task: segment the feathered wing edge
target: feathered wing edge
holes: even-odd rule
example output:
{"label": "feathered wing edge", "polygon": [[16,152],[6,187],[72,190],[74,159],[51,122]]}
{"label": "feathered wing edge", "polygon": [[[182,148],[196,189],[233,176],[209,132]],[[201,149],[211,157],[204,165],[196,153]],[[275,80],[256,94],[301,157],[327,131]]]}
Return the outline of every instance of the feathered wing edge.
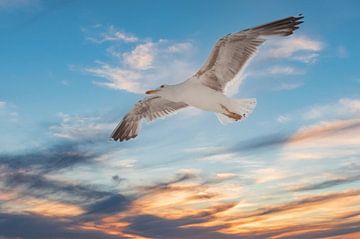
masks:
{"label": "feathered wing edge", "polygon": [[295,30],[299,28],[298,25],[304,22],[302,21],[298,21],[300,20],[304,18],[304,17],[300,15],[299,17],[293,17],[293,16],[282,19],[268,23],[252,28],[243,31],[255,31],[260,35],[266,36],[269,35],[278,35],[287,36],[292,34]]}
{"label": "feathered wing edge", "polygon": [[139,101],[130,112],[126,115],[124,117],[114,130],[111,136],[112,140],[119,141],[129,140],[136,137],[140,131],[141,125],[141,120],[146,118],[149,122],[158,118],[162,118],[180,109],[187,107],[188,105],[184,103],[180,102],[175,102],[169,101],[158,96],[153,97],[149,97]]}
{"label": "feathered wing edge", "polygon": [[112,133],[111,138],[116,141],[121,140],[119,141],[129,140],[133,138],[137,137],[138,134],[140,130],[141,126],[140,122],[138,122],[142,119],[136,120],[132,120],[128,113],[121,121],[117,126]]}

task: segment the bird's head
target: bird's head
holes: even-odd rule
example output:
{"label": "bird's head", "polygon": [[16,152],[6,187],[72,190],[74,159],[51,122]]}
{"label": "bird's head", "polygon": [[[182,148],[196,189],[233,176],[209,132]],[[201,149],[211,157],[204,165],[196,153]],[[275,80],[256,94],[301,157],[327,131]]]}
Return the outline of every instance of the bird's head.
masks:
{"label": "bird's head", "polygon": [[161,85],[161,86],[154,90],[149,90],[145,92],[145,94],[152,95],[157,95],[161,96],[167,93],[169,89],[169,86],[165,85]]}

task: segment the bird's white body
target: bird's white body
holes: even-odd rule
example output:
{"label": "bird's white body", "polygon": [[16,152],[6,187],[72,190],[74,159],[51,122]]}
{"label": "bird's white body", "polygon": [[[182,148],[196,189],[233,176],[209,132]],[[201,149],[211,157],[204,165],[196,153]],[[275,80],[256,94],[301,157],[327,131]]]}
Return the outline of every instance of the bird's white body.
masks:
{"label": "bird's white body", "polygon": [[[199,79],[195,76],[179,84],[175,85],[167,86],[160,91],[159,90],[156,94],[167,100],[174,102],[180,102],[197,108],[202,110],[216,113],[219,120],[224,125],[229,123],[234,122],[242,118],[246,118],[254,109],[256,106],[256,99],[235,99],[229,98],[221,92],[208,87],[201,83]],[[236,118],[229,117],[231,114],[236,114]]]}
{"label": "bird's white body", "polygon": [[179,84],[171,86],[172,87],[166,86],[169,88],[169,92],[162,94],[159,92],[161,96],[168,100],[178,102],[183,102],[189,105],[200,109],[206,111],[221,113],[224,113],[224,109],[220,105],[230,108],[230,103],[231,99],[227,97],[221,92],[217,91],[205,86],[198,81],[192,79],[191,79]]}

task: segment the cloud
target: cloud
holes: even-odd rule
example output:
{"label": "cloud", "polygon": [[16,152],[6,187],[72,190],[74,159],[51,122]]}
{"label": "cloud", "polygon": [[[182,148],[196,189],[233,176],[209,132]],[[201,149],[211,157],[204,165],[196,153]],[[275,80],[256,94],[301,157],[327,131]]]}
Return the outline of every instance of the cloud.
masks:
{"label": "cloud", "polygon": [[277,169],[272,167],[267,167],[269,168],[261,168],[254,171],[254,172],[256,176],[256,182],[259,183],[263,183],[267,182],[281,179],[285,177],[284,173]]}
{"label": "cloud", "polygon": [[177,174],[175,179],[169,181],[164,183],[159,183],[154,186],[141,187],[144,192],[148,192],[153,191],[151,192],[158,191],[165,191],[169,189],[172,185],[185,181],[192,179],[196,177],[196,175],[192,173],[181,173]]}
{"label": "cloud", "polygon": [[[283,133],[264,135],[250,139],[245,140],[228,147],[215,149],[210,152],[204,152],[203,157],[207,160],[220,160],[228,158],[228,160],[240,156],[236,153],[241,152],[243,157],[247,153],[256,152],[278,146],[304,147],[304,145],[309,146],[316,144],[318,147],[329,145],[333,146],[348,145],[358,145],[359,139],[357,132],[360,130],[360,120],[355,119],[353,120],[338,120],[326,122],[323,122],[302,128],[292,133]],[[294,151],[294,148],[290,149]]]}
{"label": "cloud", "polygon": [[[305,75],[310,63],[314,63],[318,58],[325,45],[323,42],[314,39],[308,36],[298,36],[296,35],[284,38],[268,39],[259,51],[259,52],[254,58],[255,64],[251,64],[244,74],[246,77],[257,77],[264,78],[275,77],[279,78],[271,85],[267,87],[277,91],[283,91],[296,89],[302,86],[305,83],[301,80],[292,82],[284,81],[285,76]],[[301,68],[299,64],[299,63],[301,63]]]}
{"label": "cloud", "polygon": [[303,74],[305,73],[293,67],[289,66],[273,66],[268,69],[268,73],[274,75],[296,75]]}
{"label": "cloud", "polygon": [[330,119],[336,117],[346,118],[353,117],[359,117],[360,115],[360,100],[358,99],[342,98],[338,100],[338,102],[327,104],[322,105],[314,106],[309,109],[302,114],[303,119],[308,120],[313,120],[317,119],[326,118]]}
{"label": "cloud", "polygon": [[324,48],[324,44],[320,41],[312,39],[306,36],[294,36],[275,41],[271,41],[271,42],[265,50],[264,55],[269,58],[285,58],[306,63],[311,63],[315,61],[319,54],[318,53]]}
{"label": "cloud", "polygon": [[67,203],[76,204],[82,206],[88,205],[90,202],[94,202],[113,196],[114,194],[110,192],[101,190],[97,187],[93,185],[87,185],[75,184],[68,182],[49,179],[48,177],[31,173],[22,173],[20,169],[10,173],[6,169],[5,173],[0,174],[0,177],[7,188],[18,189],[17,196],[22,197],[32,196],[34,197]]}
{"label": "cloud", "polygon": [[[350,145],[358,144],[358,137],[356,137],[354,133],[360,129],[360,120],[355,119],[353,120],[340,120],[328,122],[324,122],[303,128],[299,130],[286,141],[290,144],[300,142],[307,140],[306,144],[317,142],[317,146],[326,145],[345,145],[343,144]],[[309,142],[309,139],[312,139],[312,142]]]}
{"label": "cloud", "polygon": [[[138,37],[137,37],[133,34],[124,32],[117,29],[113,26],[112,25],[108,27],[106,31],[99,34],[96,32],[97,35],[101,35],[95,37],[93,36],[87,37],[87,40],[97,43],[112,42],[117,42],[134,43],[139,41]],[[102,27],[100,24],[94,26],[92,27],[96,29]],[[87,32],[87,29],[83,29],[84,32]]]}
{"label": "cloud", "polygon": [[292,191],[301,192],[299,191],[304,191],[317,190],[324,189],[332,187],[349,183],[355,182],[360,180],[360,175],[354,175],[356,176],[351,176],[340,178],[327,180],[322,182],[312,184],[308,184],[304,185],[296,186],[290,189]]}
{"label": "cloud", "polygon": [[276,90],[281,91],[286,90],[291,90],[296,89],[302,86],[304,84],[300,82],[298,83],[282,83],[278,86],[273,89]]}
{"label": "cloud", "polygon": [[139,215],[127,219],[130,225],[126,230],[126,232],[131,234],[136,235],[153,238],[165,238],[169,239],[186,238],[212,239],[216,239],[220,238],[225,239],[234,239],[239,237],[233,235],[228,235],[216,232],[219,227],[205,228],[197,227],[187,228],[183,226],[204,221],[206,219],[202,218],[191,217],[171,220],[158,217],[151,215]]}
{"label": "cloud", "polygon": [[[352,232],[348,230],[355,221],[351,218],[355,215],[351,208],[344,212],[333,213],[334,202],[350,206],[346,203],[351,201],[356,202],[360,194],[358,190],[353,190],[344,192],[310,196],[276,205],[248,211],[236,211],[234,204],[224,205],[211,209],[216,215],[212,213],[201,213],[193,215],[185,215],[179,218],[166,218],[151,214],[140,214],[133,216],[127,217],[126,220],[129,224],[125,231],[130,234],[153,238],[187,238],[190,234],[192,237],[203,238],[269,238],[273,236],[277,238],[287,238],[285,233],[302,234],[303,236],[318,230],[322,227],[326,229],[321,232],[328,233],[342,229],[347,230],[342,234],[348,234]],[[307,231],[307,229],[315,224],[305,222],[303,216],[312,215],[318,210],[324,210],[332,215],[333,220],[328,218],[320,221],[315,219],[317,226]],[[341,217],[348,218],[348,221],[343,221],[343,225],[337,223],[335,227],[327,227],[327,223],[335,223]],[[273,221],[279,220],[282,221],[287,218],[292,218],[292,214],[294,220],[290,220],[291,223],[282,222],[280,226]],[[319,205],[322,205],[322,209],[319,209]],[[235,210],[228,214],[229,210]],[[351,215],[347,214],[351,211]],[[256,234],[253,233],[256,229]]]}
{"label": "cloud", "polygon": [[54,125],[49,128],[52,134],[57,137],[70,140],[76,140],[93,139],[103,137],[109,137],[110,133],[115,126],[113,123],[104,123],[102,116],[89,116],[71,115],[63,113],[59,113],[58,116],[61,120],[58,124]]}
{"label": "cloud", "polygon": [[294,239],[306,239],[313,238],[346,239],[353,239],[358,237],[360,231],[359,220],[354,222],[346,223],[339,223],[336,225],[331,224],[331,223],[318,226],[303,226],[302,228],[298,227],[299,228],[293,228],[293,231],[289,228],[286,233],[281,233],[279,238]]}
{"label": "cloud", "polygon": [[307,197],[303,199],[282,204],[258,209],[245,215],[240,216],[239,218],[257,217],[260,216],[271,215],[276,214],[282,212],[308,207],[314,204],[319,204],[324,203],[328,201],[333,201],[339,199],[351,197],[356,197],[360,195],[360,191],[358,190],[351,190],[353,191],[344,192],[332,193],[323,195],[313,196]]}
{"label": "cloud", "polygon": [[125,239],[125,237],[115,236],[104,233],[99,231],[91,230],[85,230],[74,226],[72,222],[67,220],[58,220],[53,218],[45,217],[38,215],[28,215],[16,214],[0,213],[0,236],[12,238],[31,239],[65,238],[71,238],[86,239],[90,238],[97,239]]}
{"label": "cloud", "polygon": [[275,120],[278,122],[282,124],[285,124],[289,122],[290,120],[291,122],[291,117],[287,115],[281,115]]}
{"label": "cloud", "polygon": [[87,147],[93,144],[89,142],[84,142],[80,145],[72,142],[59,142],[54,145],[47,148],[30,150],[30,151],[22,153],[16,153],[0,154],[0,166],[6,167],[10,169],[17,170],[22,170],[38,172],[38,173],[42,172],[43,173],[72,167],[77,164],[88,163],[96,158],[100,154],[90,151]]}
{"label": "cloud", "polygon": [[176,43],[169,46],[167,50],[169,51],[167,52],[176,53],[188,52],[195,49],[192,43],[190,42],[182,42],[180,43]]}
{"label": "cloud", "polygon": [[121,179],[118,175],[114,175],[113,174],[112,179],[115,183],[120,183],[126,179],[122,178]]}
{"label": "cloud", "polygon": [[124,62],[132,68],[140,70],[146,70],[152,67],[153,65],[154,60],[155,56],[155,48],[154,43],[150,42],[145,43],[137,45],[134,50],[130,51],[132,52],[127,52],[123,54],[123,58]]}
{"label": "cloud", "polygon": [[110,196],[87,207],[87,214],[114,214],[124,210],[129,206],[130,201],[122,195],[118,194],[116,194]]}
{"label": "cloud", "polygon": [[142,73],[134,71],[125,69],[120,67],[115,67],[107,64],[101,63],[100,66],[101,67],[89,68],[84,69],[88,72],[98,77],[106,78],[107,82],[96,82],[97,85],[119,90],[124,90],[135,93],[144,93],[144,88],[140,81],[142,78]]}
{"label": "cloud", "polygon": [[6,106],[6,102],[2,101],[0,101],[0,110],[5,108]]}
{"label": "cloud", "polygon": [[[19,120],[19,113],[16,111],[18,110],[16,106],[16,105],[13,104],[9,102],[3,101],[0,100],[0,120],[1,124],[8,123],[17,123]],[[6,129],[6,126],[5,127]]]}
{"label": "cloud", "polygon": [[147,39],[140,39],[136,38],[136,41],[131,41],[132,45],[130,50],[120,50],[114,45],[110,46],[107,50],[110,55],[120,64],[113,64],[97,61],[98,66],[86,67],[84,70],[92,75],[106,79],[106,81],[94,82],[100,86],[104,86],[112,89],[123,90],[134,93],[139,93],[143,94],[146,90],[156,88],[165,83],[176,83],[184,80],[191,76],[196,71],[189,57],[192,53],[194,49],[193,45],[190,41],[178,42],[162,39],[155,41]]}

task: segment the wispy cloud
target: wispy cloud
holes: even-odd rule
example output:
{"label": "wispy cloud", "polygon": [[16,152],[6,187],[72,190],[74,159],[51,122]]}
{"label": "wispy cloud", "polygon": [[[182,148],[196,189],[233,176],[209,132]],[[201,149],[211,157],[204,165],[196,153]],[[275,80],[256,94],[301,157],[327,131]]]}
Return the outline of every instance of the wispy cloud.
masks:
{"label": "wispy cloud", "polygon": [[280,86],[274,87],[274,90],[282,91],[287,90],[291,90],[296,89],[302,86],[304,84],[300,82],[296,83],[286,83],[284,82],[279,85]]}
{"label": "wispy cloud", "polygon": [[[26,222],[34,228],[41,227],[49,228],[56,227],[52,235],[59,233],[65,238],[80,238],[84,235],[90,238],[184,238],[194,235],[204,239],[227,238],[254,238],[253,230],[257,231],[256,238],[267,238],[271,235],[281,238],[283,233],[291,231],[305,233],[298,228],[295,230],[294,226],[304,228],[304,216],[317,213],[322,210],[322,217],[306,219],[305,227],[316,221],[318,225],[347,216],[345,223],[355,222],[353,217],[346,215],[353,209],[360,192],[354,190],[336,193],[305,196],[269,206],[258,204],[250,204],[245,201],[246,195],[242,186],[235,184],[233,180],[238,176],[234,173],[225,171],[214,174],[216,180],[201,178],[198,171],[188,169],[156,182],[147,181],[145,185],[139,180],[141,186],[131,183],[126,183],[126,187],[117,188],[101,185],[86,184],[79,176],[74,180],[61,177],[54,178],[53,171],[62,172],[63,167],[53,167],[46,162],[56,163],[56,158],[67,161],[73,161],[65,155],[84,155],[84,160],[79,161],[87,164],[97,159],[99,154],[86,159],[87,151],[59,147],[50,149],[48,154],[44,152],[35,154],[31,153],[20,157],[20,161],[15,158],[0,157],[1,181],[0,190],[7,193],[10,188],[15,195],[2,195],[0,199],[1,205],[7,207],[1,216],[0,229],[5,226],[4,222]],[[268,167],[253,171],[259,178],[258,183],[273,182],[284,177],[284,172]],[[0,230],[0,236],[14,236],[30,239],[42,237],[29,229],[26,235],[14,230]],[[21,210],[13,211],[17,203],[26,208]],[[294,217],[291,223],[284,223],[283,218]],[[342,211],[334,214],[334,205]],[[43,230],[44,239],[48,236],[47,230]],[[136,182],[142,173],[136,172]],[[327,216],[326,222],[322,219],[325,212]],[[346,229],[351,226],[344,224],[342,228]],[[77,164],[75,159],[69,166]],[[95,161],[100,164],[108,160]],[[55,152],[64,152],[61,156]],[[42,170],[49,167],[53,170]],[[38,161],[44,157],[49,159]],[[10,201],[13,207],[8,207]],[[24,214],[28,207],[28,214]],[[10,160],[14,165],[10,165]]]}
{"label": "wispy cloud", "polygon": [[[87,40],[97,43],[112,42],[117,42],[117,41],[121,42],[130,43],[134,43],[139,41],[138,37],[131,33],[127,33],[119,30],[115,28],[115,27],[111,25],[105,31],[100,33],[96,32],[93,34],[97,36],[91,36],[87,37]],[[93,26],[94,29],[98,29],[103,30],[102,25],[96,24],[98,25]],[[83,31],[87,32],[89,30],[84,28]]]}
{"label": "wispy cloud", "polygon": [[319,55],[319,53],[324,47],[324,43],[318,40],[314,40],[307,36],[295,36],[271,42],[265,50],[264,56],[271,58],[286,58],[291,60],[298,61],[305,63],[311,63],[315,61]]}
{"label": "wispy cloud", "polygon": [[58,142],[52,146],[48,146],[44,148],[30,150],[26,152],[22,152],[4,154],[0,154],[0,167],[5,167],[9,169],[12,169],[28,171],[33,171],[39,173],[41,173],[53,171],[71,167],[75,165],[87,162],[88,163],[93,160],[98,156],[98,153],[90,151],[88,147],[94,143],[85,140],[80,144],[72,142]]}
{"label": "wispy cloud", "polygon": [[4,109],[6,106],[6,102],[4,101],[0,101],[0,110]]}
{"label": "wispy cloud", "polygon": [[290,66],[273,66],[269,68],[267,72],[270,74],[277,75],[293,75],[304,74],[304,72],[300,70]]}
{"label": "wispy cloud", "polygon": [[316,40],[309,36],[299,36],[295,35],[284,38],[268,39],[254,58],[254,64],[251,64],[245,73],[243,78],[251,76],[263,78],[268,78],[272,76],[282,77],[278,80],[274,81],[274,85],[269,87],[273,89],[273,90],[280,91],[292,90],[300,87],[305,83],[296,79],[293,82],[285,81],[285,76],[293,76],[306,74],[310,66],[310,63],[316,62],[325,45],[322,41]]}
{"label": "wispy cloud", "polygon": [[[125,239],[125,237],[120,237],[107,234],[108,233],[93,230],[89,230],[78,228],[75,231],[73,227],[73,222],[60,219],[52,218],[47,217],[39,215],[0,213],[0,236],[7,238],[39,239],[58,238],[72,238],[85,239],[89,238],[100,239]],[[8,225],[28,225],[22,227],[20,231],[18,228],[16,228]]]}
{"label": "wispy cloud", "polygon": [[104,122],[103,118],[99,116],[90,116],[70,115],[63,113],[59,113],[60,123],[50,126],[50,130],[54,136],[61,138],[73,140],[81,140],[95,138],[104,137],[105,134],[109,135],[111,131],[115,125],[112,123],[108,123]]}
{"label": "wispy cloud", "polygon": [[360,175],[353,175],[355,176],[350,176],[332,179],[316,183],[300,185],[295,186],[290,189],[292,191],[301,192],[299,191],[304,191],[317,190],[326,189],[332,187],[349,183],[355,182],[360,180]]}
{"label": "wispy cloud", "polygon": [[291,117],[287,115],[279,115],[276,120],[278,122],[282,124],[285,124],[291,121]]}
{"label": "wispy cloud", "polygon": [[338,100],[338,102],[321,105],[317,105],[310,108],[303,113],[302,117],[306,120],[316,120],[326,118],[330,119],[337,118],[343,118],[356,117],[360,116],[360,100],[358,99],[342,98]]}
{"label": "wispy cloud", "polygon": [[120,64],[113,65],[108,63],[98,61],[98,66],[92,67],[86,67],[85,71],[99,77],[105,78],[106,82],[96,82],[97,85],[103,86],[119,90],[125,90],[134,93],[142,93],[146,90],[154,88],[164,83],[175,83],[184,80],[192,75],[195,70],[190,57],[194,49],[193,45],[190,41],[178,42],[162,39],[155,41],[147,39],[141,39],[131,35],[125,43],[132,43],[132,49],[123,51],[111,45],[107,50],[113,58],[114,56]]}
{"label": "wispy cloud", "polygon": [[267,149],[273,147],[288,146],[293,148],[290,149],[294,151],[294,147],[300,148],[306,146],[310,147],[315,144],[320,148],[323,146],[327,146],[332,147],[337,146],[348,145],[357,146],[359,141],[358,133],[360,129],[360,121],[356,119],[352,119],[350,120],[338,120],[326,122],[321,122],[316,124],[301,128],[292,133],[282,133],[269,135],[265,135],[251,139],[248,139],[234,144],[234,145],[227,147],[215,149],[204,154],[205,159],[210,159],[221,160],[226,156],[231,159],[239,157],[237,153],[241,152],[243,157],[249,153]]}
{"label": "wispy cloud", "polygon": [[[356,130],[360,130],[360,120],[355,119],[353,120],[341,120],[329,122],[324,122],[303,128],[299,130],[288,139],[288,143],[293,143],[303,141],[309,139],[315,139],[324,140],[330,143],[330,139],[334,139],[340,137],[343,133],[343,140],[346,140],[347,144],[359,142],[356,138],[349,136],[348,133],[352,134]],[[333,141],[334,144],[339,144],[339,143],[343,144],[345,142],[339,142]]]}
{"label": "wispy cloud", "polygon": [[145,43],[137,45],[134,50],[130,51],[132,52],[127,52],[123,54],[123,59],[126,64],[135,69],[142,70],[146,70],[152,67],[153,65],[154,60],[155,56],[155,48],[154,43],[150,42]]}

